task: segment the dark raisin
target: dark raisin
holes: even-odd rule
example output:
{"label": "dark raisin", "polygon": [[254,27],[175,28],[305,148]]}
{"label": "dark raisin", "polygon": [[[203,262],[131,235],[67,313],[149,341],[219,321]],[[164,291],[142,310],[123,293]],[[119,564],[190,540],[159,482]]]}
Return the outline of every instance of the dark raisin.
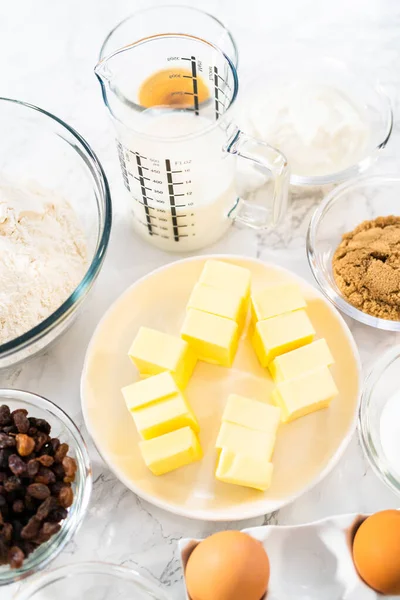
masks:
{"label": "dark raisin", "polygon": [[57,523],[65,519],[68,515],[68,511],[61,507],[59,507],[54,510],[48,515],[47,520],[50,522],[55,522]]}
{"label": "dark raisin", "polygon": [[53,438],[49,440],[52,446],[54,453],[56,452],[60,445],[60,442],[58,438]]}
{"label": "dark raisin", "polygon": [[53,495],[58,496],[62,488],[63,489],[65,487],[70,487],[71,485],[62,481],[58,481],[50,487]]}
{"label": "dark raisin", "polygon": [[39,470],[40,466],[38,462],[34,459],[28,461],[26,468],[27,470],[27,475],[32,479],[36,476]]}
{"label": "dark raisin", "polygon": [[0,449],[10,448],[15,447],[16,443],[16,442],[15,438],[3,432],[0,432]]}
{"label": "dark raisin", "polygon": [[16,435],[17,452],[22,456],[28,456],[32,453],[35,448],[35,440],[27,435],[22,433]]}
{"label": "dark raisin", "polygon": [[55,534],[61,529],[61,524],[45,522],[42,527],[34,541],[39,544],[43,543],[47,541]]}
{"label": "dark raisin", "polygon": [[9,563],[8,562],[8,546],[3,538],[0,535],[0,565]]}
{"label": "dark raisin", "polygon": [[27,488],[27,493],[32,497],[39,500],[43,500],[50,496],[50,489],[45,484],[41,483],[32,483],[34,484],[30,484]]}
{"label": "dark raisin", "polygon": [[35,478],[35,482],[43,484],[48,485],[52,484],[56,482],[56,477],[52,470],[49,468],[44,467],[40,466],[39,471]]}
{"label": "dark raisin", "polygon": [[69,450],[69,448],[68,444],[64,443],[62,443],[58,448],[55,453],[54,457],[56,462],[60,462],[61,463],[66,456]]}
{"label": "dark raisin", "polygon": [[15,425],[10,425],[2,428],[3,432],[7,434],[7,435],[11,434],[15,434],[18,433],[18,430]]}
{"label": "dark raisin", "polygon": [[24,501],[26,509],[29,512],[34,512],[36,509],[36,505],[33,498],[27,493],[24,498]]}
{"label": "dark raisin", "polygon": [[4,523],[4,524],[0,526],[0,534],[6,542],[10,542],[12,538],[13,530],[11,523]]}
{"label": "dark raisin", "polygon": [[11,414],[12,419],[15,421],[15,415],[22,414],[25,416],[29,415],[28,414],[28,411],[25,409],[15,409]]}
{"label": "dark raisin", "polygon": [[41,454],[53,456],[54,455],[54,451],[52,446],[50,442],[48,440],[43,446],[40,452]]}
{"label": "dark raisin", "polygon": [[59,463],[55,463],[52,467],[53,472],[58,480],[63,480],[65,475],[65,471],[63,466]]}
{"label": "dark raisin", "polygon": [[68,508],[72,505],[73,501],[73,493],[72,488],[69,487],[61,488],[58,498],[60,505],[64,508]]}
{"label": "dark raisin", "polygon": [[36,516],[32,516],[29,520],[27,524],[22,528],[21,535],[22,539],[27,540],[34,540],[37,536],[41,527],[41,521]]}
{"label": "dark raisin", "polygon": [[21,548],[26,556],[28,556],[35,550],[37,546],[33,543],[29,541],[25,540],[21,540],[20,545]]}
{"label": "dark raisin", "polygon": [[38,433],[38,430],[34,427],[31,426],[28,431],[27,434],[31,437],[35,438]]}
{"label": "dark raisin", "polygon": [[45,455],[42,455],[36,459],[41,465],[46,467],[50,467],[52,466],[54,462],[54,458],[52,456],[44,454]]}
{"label": "dark raisin", "polygon": [[6,449],[0,449],[0,469],[6,469],[8,466],[8,462],[9,458],[12,453],[12,450]]}
{"label": "dark raisin", "polygon": [[4,488],[5,488],[7,492],[13,492],[21,489],[22,487],[22,482],[20,478],[14,475],[8,478],[4,483]]}
{"label": "dark raisin", "polygon": [[24,512],[25,508],[25,505],[23,500],[22,499],[18,499],[16,500],[15,500],[12,506],[12,509],[14,513],[20,513]]}
{"label": "dark raisin", "polygon": [[21,411],[16,411],[13,413],[13,417],[14,423],[17,428],[19,433],[21,433],[26,434],[30,427],[30,423],[25,413],[20,410]]}
{"label": "dark raisin", "polygon": [[36,421],[35,426],[38,430],[42,431],[47,434],[49,434],[51,430],[51,426],[50,425],[47,421],[43,419],[37,418]]}
{"label": "dark raisin", "polygon": [[36,515],[38,519],[43,520],[47,519],[49,513],[57,509],[58,508],[58,504],[57,500],[54,496],[50,496],[44,500],[40,505],[37,511]]}
{"label": "dark raisin", "polygon": [[21,548],[20,548],[16,546],[12,546],[8,552],[8,561],[12,569],[18,569],[22,567],[25,556],[25,555]]}
{"label": "dark raisin", "polygon": [[26,472],[26,464],[21,457],[16,454],[11,454],[8,461],[8,465],[13,474],[19,476],[23,476]]}
{"label": "dark raisin", "polygon": [[9,407],[6,405],[1,405],[0,408],[0,426],[6,426],[10,424],[11,422],[11,413]]}
{"label": "dark raisin", "polygon": [[76,460],[68,456],[64,458],[62,462],[62,466],[64,467],[65,473],[64,481],[70,482],[74,481],[75,477],[75,474],[77,470],[77,465]]}
{"label": "dark raisin", "polygon": [[40,452],[42,448],[46,443],[48,440],[48,435],[43,432],[39,431],[36,436],[35,439],[35,450],[36,452]]}

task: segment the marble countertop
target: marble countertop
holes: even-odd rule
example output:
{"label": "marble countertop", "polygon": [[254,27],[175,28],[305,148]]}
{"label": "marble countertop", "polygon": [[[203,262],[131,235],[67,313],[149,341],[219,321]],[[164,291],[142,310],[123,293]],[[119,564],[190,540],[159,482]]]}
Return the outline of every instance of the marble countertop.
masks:
{"label": "marble countertop", "polygon": [[[94,466],[94,489],[90,508],[82,528],[53,566],[88,560],[102,560],[142,569],[151,579],[162,584],[174,600],[183,598],[182,576],[176,542],[182,537],[202,537],[218,529],[240,528],[269,523],[298,524],[333,514],[358,511],[367,512],[398,506],[399,500],[374,476],[363,455],[356,435],[340,463],[325,480],[293,504],[276,513],[246,522],[217,525],[178,518],[152,506],[138,498],[115,479],[96,453],[85,430],[80,409],[79,380],[85,350],[96,324],[112,301],[133,281],[157,267],[179,258],[145,245],[132,234],[127,218],[113,137],[93,69],[101,42],[115,24],[134,10],[157,3],[149,0],[116,0],[71,0],[62,3],[49,0],[5,1],[0,4],[0,48],[2,59],[1,95],[20,99],[40,106],[57,115],[77,129],[90,143],[103,163],[111,184],[114,208],[114,223],[108,255],[94,292],[86,303],[79,319],[56,346],[30,361],[0,374],[0,386],[26,389],[46,396],[62,406],[80,426],[89,444]],[[399,109],[400,65],[400,44],[398,36],[400,5],[396,0],[369,1],[359,0],[330,2],[285,0],[269,4],[256,0],[203,0],[202,8],[220,17],[231,29],[239,45],[241,74],[257,73],[257,65],[289,58],[301,49],[313,56],[322,52],[368,65],[369,76],[379,76],[393,99],[395,111]],[[233,228],[222,240],[206,251],[249,255],[287,267],[313,283],[305,253],[305,234],[312,211],[325,191],[317,190],[293,199],[290,224],[265,237],[244,229]],[[388,347],[400,341],[400,335],[374,330],[350,320],[349,325],[359,346],[365,371]],[[399,127],[397,123],[392,138],[375,171],[398,170],[400,146]],[[2,600],[10,600],[15,586],[0,591]]]}

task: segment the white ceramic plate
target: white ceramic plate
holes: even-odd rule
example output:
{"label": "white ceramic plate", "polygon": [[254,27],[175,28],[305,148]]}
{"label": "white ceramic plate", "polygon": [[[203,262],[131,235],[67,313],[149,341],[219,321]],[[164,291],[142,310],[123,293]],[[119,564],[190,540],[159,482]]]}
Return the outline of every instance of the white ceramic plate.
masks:
{"label": "white ceramic plate", "polygon": [[236,393],[266,401],[274,386],[267,372],[260,367],[248,338],[242,338],[232,370],[199,362],[187,390],[188,399],[199,420],[201,429],[200,439],[205,455],[202,461],[160,477],[153,476],[145,466],[138,449],[138,434],[124,403],[120,388],[138,379],[138,375],[126,354],[140,326],[148,326],[179,336],[187,301],[206,260],[213,257],[207,256],[179,261],[157,270],[133,284],[112,306],[97,327],[87,352],[81,383],[82,406],[87,427],[101,455],[112,470],[127,487],[148,501],[179,515],[203,520],[226,521],[255,517],[276,510],[295,499],[322,479],[339,460],[355,428],[359,402],[360,364],[357,349],[349,330],[335,308],[313,287],[287,270],[249,258],[222,256],[217,257],[251,269],[253,289],[278,281],[296,281],[300,286],[308,304],[308,313],[319,336],[326,338],[336,361],[332,371],[340,393],[329,409],[318,412],[281,427],[273,459],[275,469],[272,487],[266,493],[218,482],[214,479],[215,457],[214,445],[228,393]]}
{"label": "white ceramic plate", "polygon": [[[248,534],[262,542],[270,561],[270,580],[266,600],[377,600],[380,596],[365,584],[358,575],[353,562],[351,549],[356,530],[366,517],[366,515],[346,514],[299,526],[264,526],[243,530]],[[190,555],[200,540],[183,539],[179,543],[182,567],[184,571]]]}

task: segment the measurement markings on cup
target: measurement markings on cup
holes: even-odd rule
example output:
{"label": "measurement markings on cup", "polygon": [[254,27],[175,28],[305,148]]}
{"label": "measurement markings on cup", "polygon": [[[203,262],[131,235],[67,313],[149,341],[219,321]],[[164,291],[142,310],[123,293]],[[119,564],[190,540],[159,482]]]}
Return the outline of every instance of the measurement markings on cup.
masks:
{"label": "measurement markings on cup", "polygon": [[146,223],[149,234],[153,236],[153,227],[150,212],[150,208],[148,202],[147,190],[151,190],[151,188],[147,187],[144,180],[149,180],[149,178],[144,176],[143,171],[144,169],[148,170],[141,164],[141,158],[146,158],[135,152],[138,173],[139,177],[137,178],[140,184],[143,203],[144,208],[146,217]]}
{"label": "measurement markings on cup", "polygon": [[179,229],[177,217],[175,200],[174,185],[172,178],[172,172],[176,173],[180,171],[171,171],[171,164],[169,159],[166,159],[165,162],[167,175],[168,189],[172,221],[174,240],[178,242],[180,237],[179,233]]}
{"label": "measurement markings on cup", "polygon": [[182,60],[187,60],[191,62],[191,66],[192,74],[187,76],[184,75],[183,77],[192,79],[193,93],[184,92],[188,95],[193,95],[194,109],[195,114],[199,116],[199,108],[198,87],[197,72],[196,57],[192,55],[190,58],[186,57],[182,57]]}

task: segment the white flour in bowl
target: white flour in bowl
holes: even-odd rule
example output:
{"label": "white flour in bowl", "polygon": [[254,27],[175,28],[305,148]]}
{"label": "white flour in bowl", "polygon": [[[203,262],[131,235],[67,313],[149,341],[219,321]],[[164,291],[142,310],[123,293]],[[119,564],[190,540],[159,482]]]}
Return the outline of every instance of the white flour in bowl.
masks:
{"label": "white flour in bowl", "polygon": [[8,181],[0,183],[0,344],[7,342],[28,331],[46,318],[62,304],[79,284],[87,268],[86,247],[85,237],[74,211],[67,201],[50,191],[32,183],[14,185]]}

